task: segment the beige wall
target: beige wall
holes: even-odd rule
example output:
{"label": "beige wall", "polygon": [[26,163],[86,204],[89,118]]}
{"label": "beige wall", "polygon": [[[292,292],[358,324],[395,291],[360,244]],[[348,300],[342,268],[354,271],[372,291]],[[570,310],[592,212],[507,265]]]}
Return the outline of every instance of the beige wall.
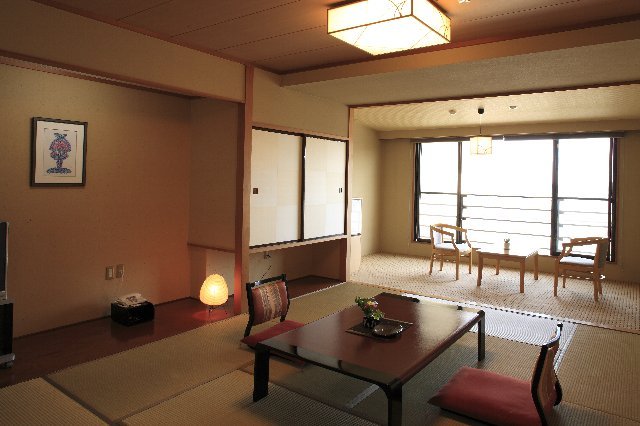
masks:
{"label": "beige wall", "polygon": [[190,174],[189,243],[234,250],[235,245],[235,212],[238,124],[239,104],[228,102],[202,99],[191,102],[191,126],[192,136]]}
{"label": "beige wall", "polygon": [[[155,303],[186,297],[189,292],[189,264],[187,248],[189,188],[189,100],[1,65],[0,70],[0,141],[0,171],[0,219],[11,222],[8,294],[15,302],[14,330],[17,336],[107,315],[110,302],[119,295],[138,291]],[[36,116],[88,122],[86,176],[86,186],[70,188],[33,188],[29,186],[31,118]],[[123,263],[126,271],[124,279],[105,280],[105,266]]]}
{"label": "beige wall", "polygon": [[[382,155],[384,159],[383,170],[382,197],[385,201],[382,205],[381,232],[381,252],[426,256],[431,252],[428,244],[412,242],[413,215],[412,211],[413,193],[413,144],[408,140],[383,141]],[[640,174],[637,163],[640,158],[640,132],[630,132],[620,143],[618,178],[618,221],[617,262],[607,265],[606,274],[610,279],[640,282],[640,264],[635,260],[640,249],[640,231],[636,224],[637,213],[640,208],[640,194],[637,190]],[[553,272],[553,258],[543,255],[540,261],[540,269],[547,272]]]}
{"label": "beige wall", "polygon": [[380,210],[381,206],[380,187],[382,180],[382,170],[381,153],[382,145],[375,131],[355,121],[352,127],[353,159],[352,198],[363,198],[363,231],[360,240],[360,247],[362,256],[378,252],[380,248]]}
{"label": "beige wall", "polygon": [[23,55],[48,64],[64,64],[63,68],[70,68],[178,92],[239,101],[244,101],[244,65],[163,41],[27,0],[3,0],[0,18],[0,49],[13,55]]}
{"label": "beige wall", "polygon": [[289,89],[280,86],[280,76],[261,70],[256,68],[254,80],[254,100],[253,121],[257,123],[300,130],[304,132],[329,134],[344,137],[348,137],[348,108],[344,105],[322,98],[305,94]]}

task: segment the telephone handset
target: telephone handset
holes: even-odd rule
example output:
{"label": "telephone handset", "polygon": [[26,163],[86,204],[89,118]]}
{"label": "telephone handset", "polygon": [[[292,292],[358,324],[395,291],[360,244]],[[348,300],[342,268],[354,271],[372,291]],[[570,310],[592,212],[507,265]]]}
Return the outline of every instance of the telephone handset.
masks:
{"label": "telephone handset", "polygon": [[137,306],[147,301],[140,293],[133,293],[126,295],[117,298],[116,303],[126,307]]}

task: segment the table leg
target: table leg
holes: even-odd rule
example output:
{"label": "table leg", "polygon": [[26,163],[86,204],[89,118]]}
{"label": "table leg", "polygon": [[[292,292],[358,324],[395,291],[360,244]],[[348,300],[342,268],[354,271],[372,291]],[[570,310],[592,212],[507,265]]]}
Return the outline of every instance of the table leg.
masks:
{"label": "table leg", "polygon": [[388,400],[388,426],[401,426],[402,422],[402,385],[398,385],[394,387],[386,389],[385,390]]}
{"label": "table leg", "polygon": [[478,256],[478,265],[477,267],[478,269],[477,286],[481,286],[482,273],[483,267],[483,258],[482,254],[479,253]]}
{"label": "table leg", "polygon": [[253,401],[255,402],[268,395],[269,361],[270,353],[268,349],[257,347],[255,353],[254,376],[254,382]]}
{"label": "table leg", "polygon": [[538,280],[538,259],[539,257],[537,251],[534,256],[534,279],[537,280]]}
{"label": "table leg", "polygon": [[524,284],[525,264],[525,259],[522,259],[520,262],[520,293],[524,293]]}
{"label": "table leg", "polygon": [[495,274],[498,275],[499,275],[500,269],[500,259],[498,259],[500,258],[496,259],[496,270]]}
{"label": "table leg", "polygon": [[478,332],[477,330],[478,338],[478,361],[484,360],[485,356],[485,323],[486,319],[482,310],[482,315],[481,319],[478,323]]}

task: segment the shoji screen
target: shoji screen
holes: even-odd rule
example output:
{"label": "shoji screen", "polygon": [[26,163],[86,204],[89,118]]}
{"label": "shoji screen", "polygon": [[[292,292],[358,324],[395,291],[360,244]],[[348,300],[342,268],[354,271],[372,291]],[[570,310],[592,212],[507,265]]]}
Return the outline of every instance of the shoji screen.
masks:
{"label": "shoji screen", "polygon": [[303,238],[305,239],[344,234],[345,230],[344,224],[345,218],[345,188],[346,142],[312,137],[306,137],[305,151],[304,208],[304,222]]}
{"label": "shoji screen", "polygon": [[301,179],[302,136],[259,130],[254,129],[252,137],[250,216],[250,245],[252,246],[297,240],[300,239],[301,202]]}

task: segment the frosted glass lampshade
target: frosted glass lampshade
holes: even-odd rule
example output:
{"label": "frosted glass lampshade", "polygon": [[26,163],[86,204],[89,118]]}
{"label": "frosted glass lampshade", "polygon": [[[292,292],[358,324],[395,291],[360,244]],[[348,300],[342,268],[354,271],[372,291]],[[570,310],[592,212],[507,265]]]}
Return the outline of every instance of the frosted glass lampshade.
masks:
{"label": "frosted glass lampshade", "polygon": [[485,155],[492,154],[492,136],[476,136],[470,138],[471,155]]}
{"label": "frosted glass lampshade", "polygon": [[211,306],[218,306],[224,304],[228,298],[228,287],[224,278],[218,274],[212,274],[205,279],[200,291],[200,300],[205,304]]}
{"label": "frosted glass lampshade", "polygon": [[332,8],[328,10],[328,34],[354,46],[375,55],[447,43],[450,41],[450,20],[442,11],[427,0],[360,0]]}

